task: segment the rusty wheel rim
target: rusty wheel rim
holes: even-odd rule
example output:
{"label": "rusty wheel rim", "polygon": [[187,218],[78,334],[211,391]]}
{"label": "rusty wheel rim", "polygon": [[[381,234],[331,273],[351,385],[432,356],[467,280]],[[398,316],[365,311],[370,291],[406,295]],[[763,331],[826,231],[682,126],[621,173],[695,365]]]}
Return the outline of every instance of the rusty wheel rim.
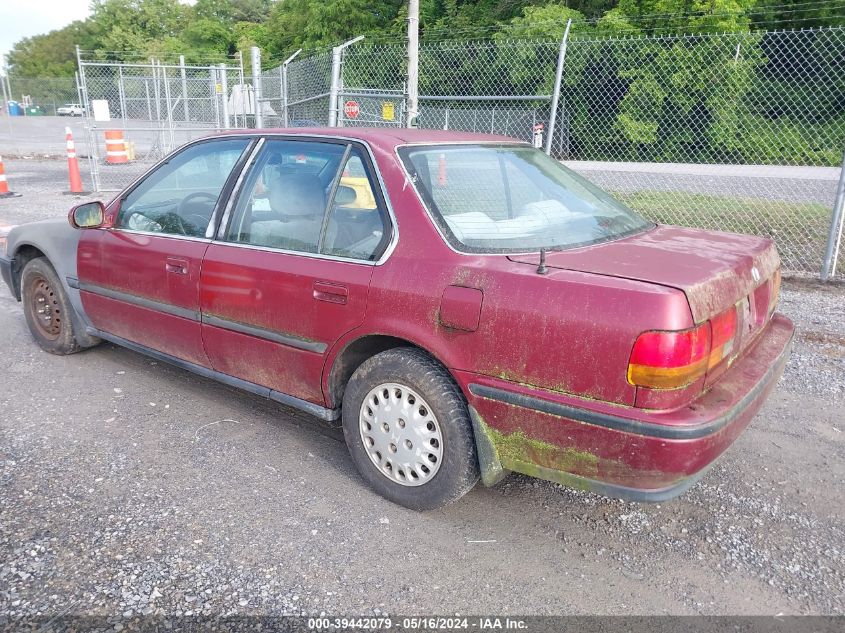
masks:
{"label": "rusty wheel rim", "polygon": [[55,340],[59,337],[62,327],[62,316],[57,294],[45,278],[38,276],[31,281],[29,294],[30,298],[29,304],[31,315],[36,326],[41,335],[50,340]]}

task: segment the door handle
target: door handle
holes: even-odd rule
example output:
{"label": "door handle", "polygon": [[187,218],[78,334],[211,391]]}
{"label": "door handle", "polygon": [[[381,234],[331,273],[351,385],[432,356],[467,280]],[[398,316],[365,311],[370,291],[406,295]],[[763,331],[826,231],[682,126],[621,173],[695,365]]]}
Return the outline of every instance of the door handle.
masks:
{"label": "door handle", "polygon": [[315,282],[313,288],[313,297],[317,300],[340,304],[346,304],[348,299],[348,288],[342,285],[323,282]]}
{"label": "door handle", "polygon": [[166,260],[165,268],[167,272],[177,274],[183,274],[183,275],[188,273],[188,261],[181,259],[168,257]]}

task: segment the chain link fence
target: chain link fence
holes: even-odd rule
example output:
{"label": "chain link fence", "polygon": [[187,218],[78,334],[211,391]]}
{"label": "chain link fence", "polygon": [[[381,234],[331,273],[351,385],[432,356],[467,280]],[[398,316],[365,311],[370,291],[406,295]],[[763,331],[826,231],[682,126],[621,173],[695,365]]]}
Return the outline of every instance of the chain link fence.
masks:
{"label": "chain link fence", "polygon": [[[817,275],[827,254],[828,238],[842,232],[832,221],[841,169],[845,143],[845,27],[817,30],[619,38],[574,36],[565,42],[511,39],[495,36],[491,40],[430,42],[420,44],[419,127],[506,135],[548,146],[551,153],[654,221],[768,236],[778,241],[785,271]],[[270,123],[298,125],[327,125],[335,114],[337,126],[405,126],[405,45],[363,42],[336,50],[337,82],[332,82],[332,51],[316,53],[265,73],[263,95],[280,115]],[[562,67],[555,129],[550,129],[557,67]]]}
{"label": "chain link fence", "polygon": [[642,213],[659,222],[764,235],[776,239],[786,270],[817,274],[824,259],[845,141],[845,30],[829,30],[620,39],[576,39],[569,43],[560,99],[559,124],[553,143],[554,152]]}
{"label": "chain link fence", "polygon": [[99,191],[118,190],[176,148],[193,139],[227,128],[251,127],[254,116],[254,96],[252,86],[245,81],[243,67],[223,64],[204,66],[164,63],[155,60],[142,64],[87,61],[79,58],[80,89],[86,108],[86,131],[90,155],[89,161],[94,188]]}
{"label": "chain link fence", "polygon": [[264,102],[269,104],[270,112],[265,109],[264,124],[269,127],[316,127],[329,125],[332,67],[332,51],[320,51],[303,56],[290,63],[283,64],[261,75]]}
{"label": "chain link fence", "polygon": [[67,104],[76,104],[79,100],[76,81],[73,77],[57,78],[34,77],[36,78],[10,76],[8,80],[9,89],[11,93],[8,97],[26,111],[21,113],[22,116],[58,116],[57,110]]}
{"label": "chain link fence", "polygon": [[[826,261],[828,274],[843,274],[845,265],[835,265],[841,234],[845,193],[841,169],[845,144],[845,27],[813,30],[666,36],[616,37],[574,36],[563,41],[514,39],[496,35],[487,40],[422,42],[419,53],[419,127],[506,135],[535,143],[654,221],[769,236],[777,240],[786,272],[816,275]],[[406,127],[406,48],[403,42],[381,43],[354,40],[330,50],[296,54],[280,65],[244,78],[243,65],[120,64],[79,59],[79,97],[74,79],[10,79],[11,94],[29,95],[47,111],[60,103],[81,101],[87,106],[85,122],[95,189],[116,190],[186,140],[224,128],[241,127],[380,126]],[[132,159],[120,165],[109,161],[103,133],[120,130]],[[93,102],[106,103],[107,122],[95,116]]]}

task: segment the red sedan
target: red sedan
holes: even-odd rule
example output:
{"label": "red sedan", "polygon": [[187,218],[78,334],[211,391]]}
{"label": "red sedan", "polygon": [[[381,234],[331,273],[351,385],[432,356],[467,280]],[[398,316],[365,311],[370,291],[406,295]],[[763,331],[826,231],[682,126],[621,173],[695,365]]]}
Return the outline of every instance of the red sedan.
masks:
{"label": "red sedan", "polygon": [[352,459],[365,481],[386,498],[415,509],[431,509],[461,497],[480,479],[491,486],[510,470],[627,499],[659,501],[674,497],[692,485],[748,425],[783,371],[793,336],[793,323],[775,311],[779,286],[779,259],[772,241],[756,237],[655,225],[537,150],[508,138],[436,131],[384,129],[299,129],[228,133],[190,143],[161,162],[107,205],[95,201],[72,209],[69,223],[48,222],[14,227],[0,252],[2,275],[23,306],[34,339],[49,353],[68,354],[106,340],[330,420],[340,418]]}

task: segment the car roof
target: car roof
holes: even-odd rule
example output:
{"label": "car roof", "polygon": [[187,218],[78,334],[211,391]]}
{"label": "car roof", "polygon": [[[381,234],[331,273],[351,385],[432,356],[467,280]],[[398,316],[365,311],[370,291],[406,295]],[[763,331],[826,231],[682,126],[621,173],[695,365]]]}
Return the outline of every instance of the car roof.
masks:
{"label": "car roof", "polygon": [[316,127],[297,127],[293,128],[280,128],[233,130],[226,132],[225,135],[250,134],[279,134],[303,136],[320,136],[360,140],[370,145],[389,149],[406,144],[486,143],[516,143],[525,144],[524,141],[500,135],[482,134],[449,130],[390,128],[347,127],[339,128]]}

